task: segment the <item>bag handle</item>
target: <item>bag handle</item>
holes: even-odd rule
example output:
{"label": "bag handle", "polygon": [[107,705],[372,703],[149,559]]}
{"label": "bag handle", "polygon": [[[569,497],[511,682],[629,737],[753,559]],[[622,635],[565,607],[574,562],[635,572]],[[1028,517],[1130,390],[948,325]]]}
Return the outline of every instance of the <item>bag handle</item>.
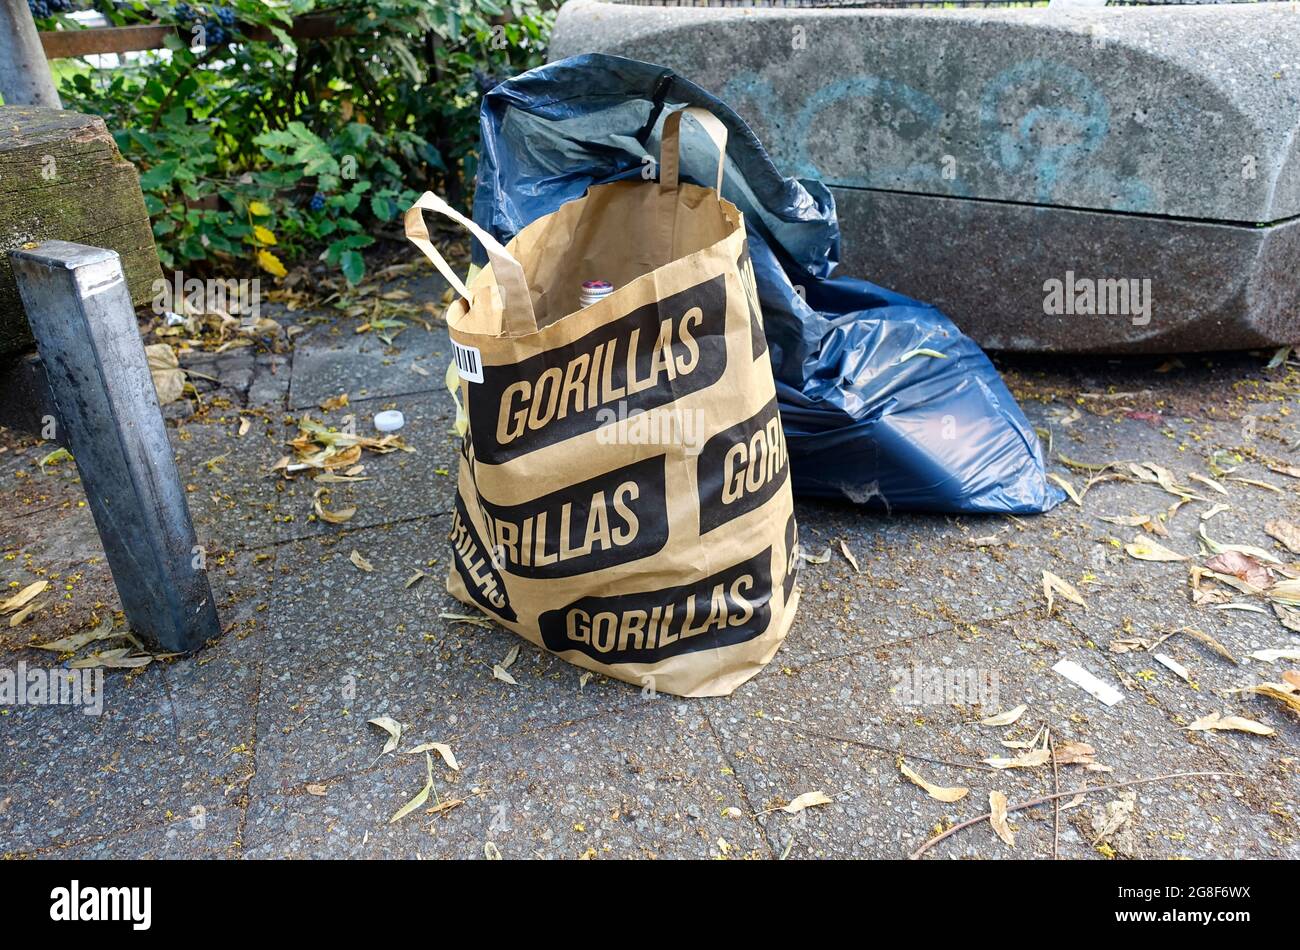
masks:
{"label": "bag handle", "polygon": [[692,106],[676,110],[665,118],[661,139],[660,176],[661,189],[674,191],[678,188],[680,156],[680,128],[682,115],[690,115],[703,128],[719,153],[715,189],[720,198],[722,190],[728,135],[725,125],[710,112],[702,108]]}
{"label": "bag handle", "polygon": [[488,232],[454,209],[432,192],[424,192],[405,213],[404,224],[407,238],[423,252],[460,296],[471,302],[471,292],[432,243],[423,214],[426,210],[438,213],[458,223],[477,239],[486,250],[502,299],[503,330],[512,335],[536,332],[537,324],[525,273],[520,263]]}

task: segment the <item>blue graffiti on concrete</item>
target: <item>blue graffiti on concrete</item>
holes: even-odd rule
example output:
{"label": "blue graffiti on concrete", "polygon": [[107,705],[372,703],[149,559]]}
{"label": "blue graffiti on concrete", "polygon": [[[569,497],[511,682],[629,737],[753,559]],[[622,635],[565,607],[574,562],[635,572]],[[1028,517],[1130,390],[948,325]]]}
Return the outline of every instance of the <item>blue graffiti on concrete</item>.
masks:
{"label": "blue graffiti on concrete", "polygon": [[[979,117],[984,142],[995,165],[1009,173],[1031,171],[1035,178],[1035,199],[1041,202],[1050,202],[1060,182],[1073,179],[1091,187],[1114,194],[1120,207],[1136,211],[1151,204],[1150,188],[1137,181],[1119,181],[1100,168],[1086,168],[1086,159],[1099,148],[1110,132],[1110,108],[1104,96],[1083,73],[1069,66],[1031,59],[1004,70],[986,85],[980,98]],[[1061,104],[1052,106],[1016,102],[1016,97],[1036,85],[1051,86]]]}
{"label": "blue graffiti on concrete", "polygon": [[[1030,59],[1003,70],[985,85],[978,98],[980,145],[993,167],[1011,176],[1032,175],[1035,201],[1049,203],[1061,185],[1068,183],[1106,197],[1114,210],[1147,210],[1154,204],[1151,189],[1139,180],[1120,178],[1089,161],[1110,134],[1110,108],[1104,95],[1086,75],[1070,66]],[[920,186],[937,193],[965,196],[973,192],[960,173],[966,163],[956,162],[956,171],[944,167],[942,124],[946,112],[932,96],[896,79],[865,75],[830,81],[813,91],[782,124],[773,144],[789,169],[801,177],[826,179],[809,149],[826,138],[822,128],[849,104],[866,102],[900,119],[907,144],[928,143],[935,154],[922,158],[903,157],[891,163],[866,155],[860,174],[836,174],[827,182],[851,187],[896,188],[901,185]],[[779,101],[770,82],[759,73],[749,72],[733,77],[722,89],[723,98],[735,102],[750,100],[760,116]],[[1034,87],[1046,89],[1053,103],[1043,105]]]}
{"label": "blue graffiti on concrete", "polygon": [[[909,128],[908,141],[939,141],[938,132],[944,113],[932,97],[903,82],[874,76],[859,76],[830,82],[812,93],[792,117],[788,132],[782,131],[781,142],[786,148],[781,156],[795,176],[819,179],[825,177],[809,152],[809,144],[826,139],[822,129],[828,121],[838,121],[833,113],[851,100],[866,101],[899,118],[900,124]],[[832,183],[868,187],[873,183],[890,186],[928,184],[942,180],[944,189],[955,194],[965,194],[966,188],[958,178],[944,176],[943,155],[935,155],[932,159],[886,163],[867,158],[868,167],[861,176],[836,176]],[[747,99],[759,106],[777,101],[769,81],[758,73],[748,72],[732,78],[722,89],[722,99],[734,102]]]}

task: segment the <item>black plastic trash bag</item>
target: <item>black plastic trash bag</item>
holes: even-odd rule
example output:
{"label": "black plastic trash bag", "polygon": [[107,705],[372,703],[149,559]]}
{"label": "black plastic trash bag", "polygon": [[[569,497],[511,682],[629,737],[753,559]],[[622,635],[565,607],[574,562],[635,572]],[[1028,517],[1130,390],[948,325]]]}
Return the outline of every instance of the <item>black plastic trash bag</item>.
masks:
{"label": "black plastic trash bag", "polygon": [[[832,195],[821,182],[782,178],[750,128],[722,101],[663,67],[603,54],[587,54],[545,65],[497,85],[484,98],[480,118],[482,142],[474,206],[474,220],[504,242],[532,221],[583,195],[590,186],[654,173],[663,114],[685,104],[703,107],[718,117],[729,130],[724,195],[744,212],[796,493],[878,503],[892,509],[1024,513],[1045,511],[1061,501],[1064,493],[1047,482],[1038,438],[986,356],[937,309],[863,281],[830,276],[838,261],[839,233]],[[697,184],[712,183],[717,153],[693,125],[683,123],[681,176]],[[475,246],[475,261],[483,264],[482,249]]]}

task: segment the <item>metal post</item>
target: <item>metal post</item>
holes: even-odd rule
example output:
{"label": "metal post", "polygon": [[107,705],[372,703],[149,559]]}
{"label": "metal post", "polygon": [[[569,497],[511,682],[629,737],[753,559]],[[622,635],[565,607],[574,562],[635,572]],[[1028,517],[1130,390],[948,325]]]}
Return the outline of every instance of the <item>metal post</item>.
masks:
{"label": "metal post", "polygon": [[218,634],[220,629],[211,590],[143,347],[117,252],[56,240],[10,253],[23,306],[37,345],[68,445],[74,457],[131,628],[167,650],[189,652]]}
{"label": "metal post", "polygon": [[0,0],[0,92],[6,104],[11,106],[26,105],[61,109],[62,105],[29,7],[26,0]]}

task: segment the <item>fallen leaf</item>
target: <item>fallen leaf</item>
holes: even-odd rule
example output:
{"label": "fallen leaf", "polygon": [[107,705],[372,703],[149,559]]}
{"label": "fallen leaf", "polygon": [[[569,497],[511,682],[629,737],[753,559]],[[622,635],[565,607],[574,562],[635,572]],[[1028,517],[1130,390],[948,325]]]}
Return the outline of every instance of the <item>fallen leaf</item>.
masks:
{"label": "fallen leaf", "polygon": [[1178,484],[1174,473],[1168,469],[1153,463],[1129,463],[1129,469],[1140,481],[1157,484],[1167,492],[1181,497],[1202,500],[1192,492],[1190,488]]}
{"label": "fallen leaf", "polygon": [[365,572],[373,572],[374,568],[372,564],[357,551],[353,549],[348,559],[359,569]]}
{"label": "fallen leaf", "polygon": [[1027,705],[1021,704],[1011,709],[980,721],[982,725],[994,727],[1000,727],[1012,725],[1027,711]]}
{"label": "fallen leaf", "polygon": [[1208,521],[1216,515],[1225,511],[1231,510],[1231,506],[1225,504],[1217,503],[1208,509],[1199,516],[1201,521]]}
{"label": "fallen leaf", "polygon": [[832,800],[819,790],[801,794],[779,810],[791,814],[796,814],[808,808],[820,806],[832,803]]}
{"label": "fallen leaf", "polygon": [[900,760],[898,764],[902,775],[914,784],[921,788],[929,795],[937,800],[947,803],[951,803],[961,800],[969,793],[969,789],[965,787],[943,787],[937,786],[927,781]]}
{"label": "fallen leaf", "polygon": [[842,554],[848,562],[853,568],[856,574],[861,572],[858,561],[849,548],[846,542],[841,539],[839,543]]}
{"label": "fallen leaf", "polygon": [[1155,541],[1138,535],[1134,537],[1132,541],[1124,546],[1124,550],[1132,557],[1140,560],[1161,562],[1180,561],[1189,560],[1188,556],[1180,554],[1167,548]]}
{"label": "fallen leaf", "polygon": [[1300,580],[1294,579],[1288,579],[1275,583],[1267,592],[1266,596],[1271,600],[1287,604],[1300,606]]}
{"label": "fallen leaf", "polygon": [[1276,615],[1285,628],[1300,634],[1300,611],[1275,602],[1271,604]]}
{"label": "fallen leaf", "polygon": [[153,661],[154,657],[149,655],[130,655],[132,648],[128,647],[105,651],[68,663],[69,668],[76,669],[85,669],[101,667],[134,669],[146,666]]}
{"label": "fallen leaf", "polygon": [[0,604],[0,614],[11,612],[24,606],[42,593],[50,586],[48,580],[43,580],[34,582]]}
{"label": "fallen leaf", "polygon": [[1188,475],[1189,479],[1197,481],[1211,488],[1215,491],[1225,495],[1229,494],[1226,488],[1215,479],[1193,472]]}
{"label": "fallen leaf", "polygon": [[1007,816],[1007,799],[1004,793],[995,790],[989,793],[990,815],[990,825],[1001,840],[1010,847],[1015,848],[1015,837],[1008,825]]}
{"label": "fallen leaf", "polygon": [[246,417],[240,417],[237,433],[237,437],[242,437],[249,431],[251,424],[251,420]]}
{"label": "fallen leaf", "polygon": [[1043,588],[1047,601],[1047,607],[1048,615],[1051,615],[1054,599],[1054,594],[1058,593],[1068,601],[1082,607],[1087,611],[1087,606],[1081,595],[1074,586],[1051,572],[1043,570],[1042,575]]}
{"label": "fallen leaf", "polygon": [[1268,614],[1267,608],[1254,604],[1233,602],[1235,603],[1212,604],[1211,609],[1225,611],[1229,610],[1236,611],[1256,612],[1263,614]]}
{"label": "fallen leaf", "polygon": [[41,644],[34,644],[35,648],[57,652],[74,652],[93,642],[118,636],[126,635],[122,633],[113,634],[112,621],[106,620],[94,629],[70,635],[52,642]]}
{"label": "fallen leaf", "polygon": [[357,507],[350,507],[336,510],[324,509],[318,497],[314,502],[315,515],[323,521],[333,524],[342,524],[348,522],[356,515]]}
{"label": "fallen leaf", "polygon": [[160,405],[166,405],[178,399],[183,395],[186,378],[185,370],[179,368],[179,360],[171,344],[159,343],[149,345],[144,347],[148,366],[157,394]]}
{"label": "fallen leaf", "polygon": [[1294,649],[1271,649],[1253,652],[1249,654],[1249,658],[1265,662],[1275,662],[1280,659],[1289,660],[1300,660],[1300,650]]}
{"label": "fallen leaf", "polygon": [[[1092,818],[1093,829],[1096,835],[1092,843],[1094,847],[1105,839],[1118,837],[1129,828],[1136,810],[1136,792],[1129,790],[1120,793],[1117,800],[1107,803],[1103,809],[1095,809]],[[1122,852],[1130,853],[1132,846],[1126,842],[1117,845]]]}
{"label": "fallen leaf", "polygon": [[1240,731],[1263,736],[1274,735],[1275,729],[1243,717],[1231,716],[1224,716],[1216,712],[1200,718],[1187,727],[1189,731],[1200,731],[1225,730]]}
{"label": "fallen leaf", "polygon": [[409,589],[424,578],[428,576],[423,570],[418,569],[410,578],[408,578],[404,586],[405,589]]}
{"label": "fallen leaf", "polygon": [[1198,535],[1212,554],[1218,554],[1232,552],[1243,554],[1274,564],[1282,563],[1273,555],[1264,549],[1251,545],[1229,544],[1218,542],[1210,538],[1206,532],[1204,524],[1200,525]]}
{"label": "fallen leaf", "polygon": [[48,602],[39,602],[33,601],[25,606],[12,616],[9,624],[11,628],[18,627],[29,617],[46,606]]}
{"label": "fallen leaf", "polygon": [[1104,516],[1100,520],[1109,523],[1129,527],[1139,527],[1153,534],[1160,536],[1168,536],[1168,531],[1156,517],[1149,515],[1135,515],[1131,516]]}
{"label": "fallen leaf", "polygon": [[1128,638],[1117,638],[1112,640],[1108,647],[1110,653],[1123,654],[1140,650],[1150,650],[1155,643],[1149,639],[1138,637],[1130,637]]}
{"label": "fallen leaf", "polygon": [[1300,714],[1300,692],[1294,684],[1288,683],[1264,683],[1227,691],[1228,694],[1255,694],[1271,698],[1286,705],[1291,711]]}
{"label": "fallen leaf", "polygon": [[1272,585],[1272,577],[1267,568],[1257,559],[1234,550],[1226,550],[1206,560],[1205,567],[1216,572],[1233,576],[1262,592]]}
{"label": "fallen leaf", "polygon": [[403,725],[390,717],[385,716],[367,720],[368,723],[376,726],[388,732],[390,736],[380,755],[387,754],[396,749],[400,741]]}
{"label": "fallen leaf", "polygon": [[1279,542],[1290,552],[1294,554],[1300,554],[1300,525],[1282,520],[1270,520],[1263,525],[1265,532]]}
{"label": "fallen leaf", "polygon": [[1060,765],[1083,765],[1095,770],[1110,771],[1109,767],[1099,766],[1095,761],[1096,750],[1092,745],[1083,742],[1071,741],[1056,747],[1054,751],[1056,762]]}
{"label": "fallen leaf", "polygon": [[498,664],[494,664],[492,671],[494,678],[510,685],[518,685],[517,681],[503,667]]}
{"label": "fallen leaf", "polygon": [[465,623],[487,629],[492,628],[492,622],[486,617],[482,615],[472,615],[449,612],[444,611],[439,614],[440,619],[444,619],[454,623]]}
{"label": "fallen leaf", "polygon": [[983,760],[985,764],[1000,770],[1015,768],[1035,768],[1046,764],[1051,761],[1050,740],[1050,733],[1043,727],[1035,737],[1035,745],[1013,758],[995,756]]}
{"label": "fallen leaf", "polygon": [[520,646],[517,644],[510,648],[505,658],[501,660],[499,666],[504,670],[508,670],[518,658],[520,651]]}
{"label": "fallen leaf", "polygon": [[984,759],[983,762],[996,769],[1002,770],[1016,768],[1033,768],[1042,766],[1050,762],[1050,750],[1046,748],[1034,748],[1026,751],[1014,758],[1000,757],[996,756]]}
{"label": "fallen leaf", "polygon": [[38,464],[43,474],[48,465],[55,464],[61,461],[73,460],[73,457],[66,447],[61,447],[52,451],[41,458]]}
{"label": "fallen leaf", "polygon": [[799,553],[800,558],[806,562],[812,564],[823,564],[829,562],[831,555],[831,551],[829,547],[824,550],[821,555],[809,555],[801,547]]}
{"label": "fallen leaf", "polygon": [[327,795],[327,786],[320,784],[308,784],[304,787],[307,793],[317,797],[323,797]]}
{"label": "fallen leaf", "polygon": [[1061,476],[1054,473],[1049,473],[1046,477],[1064,490],[1073,503],[1080,507],[1083,505],[1082,498],[1070,482]]}
{"label": "fallen leaf", "polygon": [[426,742],[406,751],[405,754],[417,754],[437,751],[446,765],[454,771],[459,771],[460,767],[449,745],[438,742]]}
{"label": "fallen leaf", "polygon": [[328,398],[319,403],[319,407],[324,411],[332,411],[349,406],[350,397],[346,392],[338,395]]}
{"label": "fallen leaf", "polygon": [[427,774],[427,781],[423,788],[410,800],[404,805],[389,819],[389,824],[394,823],[424,805],[433,789],[432,770],[431,759],[426,752]]}

